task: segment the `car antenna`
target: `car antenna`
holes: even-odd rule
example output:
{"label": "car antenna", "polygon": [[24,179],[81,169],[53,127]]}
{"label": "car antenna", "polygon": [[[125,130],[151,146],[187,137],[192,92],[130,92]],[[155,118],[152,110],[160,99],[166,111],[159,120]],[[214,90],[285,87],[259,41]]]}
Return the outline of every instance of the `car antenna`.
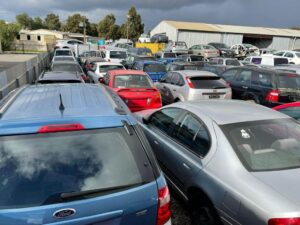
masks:
{"label": "car antenna", "polygon": [[65,107],[64,107],[61,94],[59,94],[60,100],[60,104],[59,109],[60,111],[64,111]]}

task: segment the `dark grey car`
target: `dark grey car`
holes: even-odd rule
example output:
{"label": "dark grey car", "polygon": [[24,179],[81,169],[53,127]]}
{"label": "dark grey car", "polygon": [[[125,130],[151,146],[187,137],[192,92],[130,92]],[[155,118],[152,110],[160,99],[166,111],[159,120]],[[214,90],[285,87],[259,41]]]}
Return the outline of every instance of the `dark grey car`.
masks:
{"label": "dark grey car", "polygon": [[170,184],[177,193],[190,205],[191,217],[194,225],[217,225],[221,224],[228,225],[295,225],[300,223],[300,197],[299,193],[300,185],[300,125],[293,119],[283,114],[259,105],[240,101],[225,100],[203,100],[196,101],[176,103],[158,110],[149,110],[136,113],[142,127]]}

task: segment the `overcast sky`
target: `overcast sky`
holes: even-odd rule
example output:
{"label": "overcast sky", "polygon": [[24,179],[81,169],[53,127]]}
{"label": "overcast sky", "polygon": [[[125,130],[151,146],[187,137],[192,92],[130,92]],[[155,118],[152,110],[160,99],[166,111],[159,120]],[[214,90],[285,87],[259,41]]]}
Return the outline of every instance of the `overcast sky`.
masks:
{"label": "overcast sky", "polygon": [[114,13],[117,19],[117,23],[121,24],[126,18],[126,14],[131,5],[135,5],[145,24],[145,32],[152,28],[162,20],[174,20],[224,24],[235,25],[258,26],[277,27],[285,27],[300,26],[300,18],[299,14],[300,4],[300,0],[1,0],[0,7],[0,18],[9,21],[14,21],[16,14],[24,12],[28,13],[31,17],[38,16],[45,17],[48,13],[52,12],[59,15],[61,20],[65,20],[68,15],[78,12],[88,17],[90,21],[97,22],[109,13]]}

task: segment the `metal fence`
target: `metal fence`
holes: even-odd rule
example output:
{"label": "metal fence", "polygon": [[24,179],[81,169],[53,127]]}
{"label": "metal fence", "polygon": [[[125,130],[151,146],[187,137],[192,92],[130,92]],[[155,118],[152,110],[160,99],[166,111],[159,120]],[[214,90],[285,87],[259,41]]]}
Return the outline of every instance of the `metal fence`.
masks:
{"label": "metal fence", "polygon": [[32,84],[38,77],[43,71],[45,67],[48,67],[50,63],[50,54],[48,53],[44,53],[42,57],[38,62],[38,63],[28,70],[19,76],[14,80],[5,85],[4,87],[0,89],[0,100],[4,98],[7,94],[15,89],[25,85],[28,84]]}

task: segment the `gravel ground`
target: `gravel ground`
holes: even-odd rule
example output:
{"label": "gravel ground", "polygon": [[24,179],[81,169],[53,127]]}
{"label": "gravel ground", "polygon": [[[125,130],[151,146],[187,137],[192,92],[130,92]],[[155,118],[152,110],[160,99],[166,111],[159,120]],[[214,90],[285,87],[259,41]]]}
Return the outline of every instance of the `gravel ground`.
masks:
{"label": "gravel ground", "polygon": [[189,213],[187,209],[187,207],[184,203],[176,194],[172,193],[171,194],[171,203],[172,221],[172,225],[192,225],[189,218]]}

